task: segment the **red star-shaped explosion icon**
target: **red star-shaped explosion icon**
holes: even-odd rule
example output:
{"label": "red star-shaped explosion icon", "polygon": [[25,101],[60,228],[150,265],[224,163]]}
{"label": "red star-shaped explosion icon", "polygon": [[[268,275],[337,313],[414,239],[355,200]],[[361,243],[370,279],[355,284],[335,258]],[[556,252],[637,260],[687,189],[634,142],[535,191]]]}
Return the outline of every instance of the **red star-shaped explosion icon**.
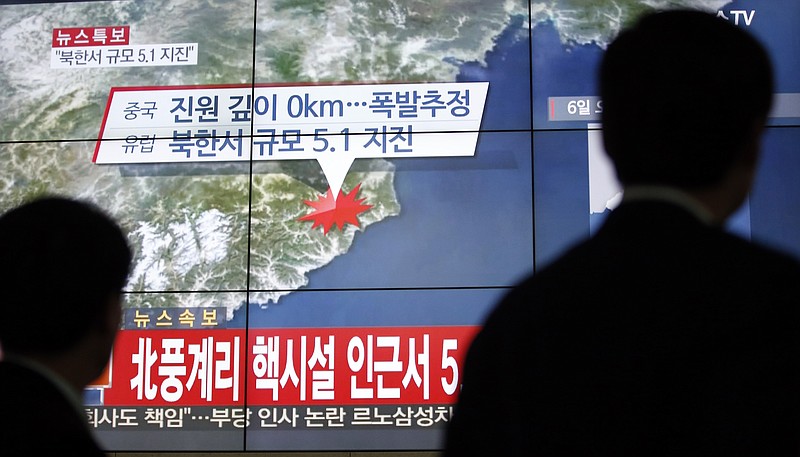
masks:
{"label": "red star-shaped explosion icon", "polygon": [[340,189],[338,198],[334,199],[330,187],[325,195],[321,195],[317,200],[305,200],[304,203],[315,209],[310,213],[299,218],[300,221],[313,221],[312,229],[318,226],[322,226],[326,235],[335,224],[341,231],[346,223],[359,227],[358,215],[372,207],[372,205],[367,205],[362,203],[366,198],[356,199],[360,187],[360,183],[350,192],[345,194]]}

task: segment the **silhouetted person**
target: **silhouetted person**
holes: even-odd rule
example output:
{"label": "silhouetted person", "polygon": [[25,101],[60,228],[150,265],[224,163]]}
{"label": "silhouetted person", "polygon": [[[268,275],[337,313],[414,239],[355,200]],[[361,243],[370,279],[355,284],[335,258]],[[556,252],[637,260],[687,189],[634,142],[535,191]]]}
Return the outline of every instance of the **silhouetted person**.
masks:
{"label": "silhouetted person", "polygon": [[126,237],[114,221],[92,204],[60,197],[43,197],[11,210],[0,217],[0,344],[3,354],[0,363],[0,455],[105,455],[94,439],[82,406],[82,390],[101,374],[108,361],[121,318],[121,293],[129,273],[132,256]]}
{"label": "silhouetted person", "polygon": [[798,454],[798,405],[800,349],[800,265],[790,257],[726,233],[720,226],[743,202],[751,187],[773,90],[771,63],[763,47],[741,28],[700,11],[673,11],[647,15],[611,43],[601,64],[600,81],[604,143],[624,190],[622,201],[596,233],[514,288],[491,313],[466,356],[462,390],[447,436],[445,455],[642,456],[773,456]]}

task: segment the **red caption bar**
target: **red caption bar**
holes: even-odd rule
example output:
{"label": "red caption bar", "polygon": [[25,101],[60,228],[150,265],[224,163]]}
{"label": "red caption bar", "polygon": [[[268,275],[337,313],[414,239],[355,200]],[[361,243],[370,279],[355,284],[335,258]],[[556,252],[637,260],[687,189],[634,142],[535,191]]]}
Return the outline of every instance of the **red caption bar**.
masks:
{"label": "red caption bar", "polygon": [[99,46],[125,45],[129,44],[130,30],[130,26],[108,26],[104,27],[53,28],[52,48],[76,47]]}
{"label": "red caption bar", "polygon": [[245,385],[248,405],[316,405],[445,404],[454,403],[460,388],[463,358],[479,326],[449,326],[441,327],[318,328],[306,329],[231,329],[205,331],[189,330],[121,330],[114,350],[111,386],[104,395],[106,405],[243,405]]}

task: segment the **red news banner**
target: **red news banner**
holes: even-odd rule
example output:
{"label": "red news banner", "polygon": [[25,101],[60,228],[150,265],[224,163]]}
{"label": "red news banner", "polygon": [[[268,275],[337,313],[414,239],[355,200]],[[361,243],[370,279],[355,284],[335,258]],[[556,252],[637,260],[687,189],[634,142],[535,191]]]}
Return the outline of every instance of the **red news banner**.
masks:
{"label": "red news banner", "polygon": [[450,404],[455,402],[460,386],[461,367],[468,347],[479,328],[475,326],[427,327],[259,329],[175,330],[121,330],[114,349],[110,386],[105,388],[103,404],[107,406],[244,406],[265,405],[390,405]]}
{"label": "red news banner", "polygon": [[124,26],[83,27],[61,28],[53,28],[52,45],[53,48],[60,48],[94,46],[128,45],[130,37],[130,26]]}

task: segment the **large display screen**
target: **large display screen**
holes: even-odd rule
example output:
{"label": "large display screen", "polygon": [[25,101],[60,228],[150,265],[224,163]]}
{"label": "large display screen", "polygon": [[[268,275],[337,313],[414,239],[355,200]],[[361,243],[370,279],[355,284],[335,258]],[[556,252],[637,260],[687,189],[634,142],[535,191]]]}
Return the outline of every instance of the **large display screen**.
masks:
{"label": "large display screen", "polygon": [[595,70],[607,42],[641,13],[660,6],[690,6],[715,12],[762,38],[775,58],[778,90],[755,191],[731,224],[731,230],[800,254],[800,31],[800,5],[793,0],[707,1],[417,1],[161,1],[2,2],[0,10],[0,211],[47,192],[89,199],[107,210],[125,228],[135,252],[134,269],[125,290],[124,320],[107,372],[85,391],[87,421],[108,451],[261,451],[438,450],[460,389],[462,358],[487,313],[510,287],[596,228],[621,192],[602,150]]}

